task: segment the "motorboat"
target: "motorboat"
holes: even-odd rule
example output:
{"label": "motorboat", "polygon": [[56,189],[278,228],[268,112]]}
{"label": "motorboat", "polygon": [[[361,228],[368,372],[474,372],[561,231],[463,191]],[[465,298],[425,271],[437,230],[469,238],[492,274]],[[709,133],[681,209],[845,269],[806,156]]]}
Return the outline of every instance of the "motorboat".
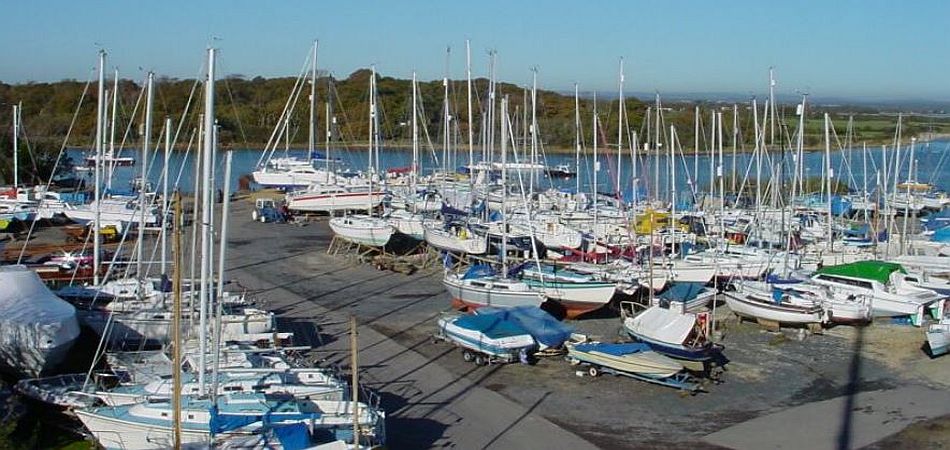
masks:
{"label": "motorboat", "polygon": [[614,370],[657,379],[672,377],[684,369],[683,365],[677,361],[652,350],[646,343],[611,343],[589,342],[590,343],[567,344],[568,358],[574,363],[585,363],[608,368]]}
{"label": "motorboat", "polygon": [[499,314],[470,314],[466,315],[444,315],[438,319],[438,336],[450,341],[464,349],[508,362],[515,361],[525,357],[537,347],[535,340],[523,327]]}
{"label": "motorboat", "polygon": [[382,190],[371,189],[367,186],[345,186],[325,184],[312,184],[305,190],[288,193],[286,197],[288,209],[295,211],[332,213],[339,211],[370,210],[377,207],[382,203],[385,194]]}

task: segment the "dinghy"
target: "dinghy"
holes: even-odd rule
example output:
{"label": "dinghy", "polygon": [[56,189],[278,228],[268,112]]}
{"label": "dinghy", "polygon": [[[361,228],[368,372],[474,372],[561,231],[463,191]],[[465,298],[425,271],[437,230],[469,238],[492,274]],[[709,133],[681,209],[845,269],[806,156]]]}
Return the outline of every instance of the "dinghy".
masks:
{"label": "dinghy", "polygon": [[631,337],[648,345],[654,350],[674,358],[700,362],[712,360],[720,354],[722,347],[714,344],[708,339],[706,325],[709,319],[708,313],[695,314],[691,313],[682,313],[654,305],[635,316],[625,318],[623,322],[624,329]]}

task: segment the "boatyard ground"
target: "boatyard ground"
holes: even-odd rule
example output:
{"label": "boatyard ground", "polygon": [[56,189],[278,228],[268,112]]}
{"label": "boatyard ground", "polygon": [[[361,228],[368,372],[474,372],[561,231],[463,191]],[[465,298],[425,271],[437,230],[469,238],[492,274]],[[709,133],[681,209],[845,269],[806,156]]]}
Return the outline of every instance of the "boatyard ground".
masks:
{"label": "boatyard ground", "polygon": [[[861,328],[837,326],[815,336],[796,331],[769,332],[752,323],[738,323],[725,306],[716,311],[728,362],[719,383],[707,382],[704,393],[688,396],[666,387],[608,375],[597,377],[582,376],[562,358],[546,358],[533,365],[477,366],[464,362],[458,349],[431,339],[438,315],[450,310],[450,299],[440,283],[442,270],[438,263],[410,275],[378,270],[351,257],[326,254],[332,235],[324,219],[303,224],[263,224],[250,221],[252,201],[233,202],[229,231],[227,279],[232,290],[242,290],[259,299],[260,306],[278,313],[281,330],[294,332],[298,344],[314,346],[308,356],[320,363],[350,367],[348,319],[355,315],[359,325],[359,365],[362,384],[378,392],[387,415],[388,448],[550,448],[737,447],[848,448],[874,444],[881,449],[913,442],[916,448],[941,448],[950,433],[950,357],[930,359],[923,350],[924,333],[921,328],[884,322]],[[570,323],[580,332],[603,341],[621,340],[620,321],[612,308]],[[41,231],[39,240],[49,241],[60,232],[53,228]]]}

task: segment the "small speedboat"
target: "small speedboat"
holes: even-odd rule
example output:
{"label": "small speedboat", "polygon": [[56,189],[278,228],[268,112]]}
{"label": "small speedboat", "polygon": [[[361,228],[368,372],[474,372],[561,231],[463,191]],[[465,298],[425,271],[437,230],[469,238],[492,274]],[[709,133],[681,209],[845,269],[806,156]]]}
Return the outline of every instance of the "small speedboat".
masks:
{"label": "small speedboat", "polygon": [[460,347],[470,351],[466,353],[466,358],[474,352],[496,358],[508,362],[515,361],[533,350],[537,345],[532,335],[517,323],[499,314],[475,314],[471,315],[448,315],[438,318],[438,336],[454,343]]}
{"label": "small speedboat", "polygon": [[659,379],[672,377],[684,369],[683,365],[668,357],[651,350],[648,345],[641,343],[620,343],[614,344],[608,343],[593,342],[568,345],[568,358],[573,362],[578,362],[590,364],[621,372],[630,373],[642,376]]}

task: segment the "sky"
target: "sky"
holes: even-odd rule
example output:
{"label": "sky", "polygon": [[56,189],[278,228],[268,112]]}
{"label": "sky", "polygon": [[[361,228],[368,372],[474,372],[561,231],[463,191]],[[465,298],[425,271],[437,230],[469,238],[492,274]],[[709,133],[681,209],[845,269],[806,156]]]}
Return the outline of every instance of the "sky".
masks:
{"label": "sky", "polygon": [[446,47],[450,46],[449,76],[462,79],[465,74],[465,40],[471,40],[473,76],[487,75],[488,50],[496,49],[498,79],[519,84],[530,83],[532,67],[537,67],[540,88],[571,91],[576,82],[582,91],[616,91],[619,57],[625,58],[627,92],[759,94],[768,90],[768,68],[774,65],[778,92],[845,98],[950,100],[950,44],[944,23],[950,18],[950,2],[926,0],[903,2],[880,0],[719,1],[635,0],[597,1],[356,1],[167,0],[151,1],[46,0],[42,1],[10,1],[0,18],[0,81],[11,83],[93,78],[99,47],[109,52],[108,67],[118,67],[123,78],[143,79],[147,69],[168,77],[190,78],[201,74],[207,46],[219,47],[218,73],[268,77],[297,75],[315,38],[320,40],[319,67],[341,77],[374,63],[383,75],[408,78],[415,69],[421,79],[441,79],[446,67]]}

